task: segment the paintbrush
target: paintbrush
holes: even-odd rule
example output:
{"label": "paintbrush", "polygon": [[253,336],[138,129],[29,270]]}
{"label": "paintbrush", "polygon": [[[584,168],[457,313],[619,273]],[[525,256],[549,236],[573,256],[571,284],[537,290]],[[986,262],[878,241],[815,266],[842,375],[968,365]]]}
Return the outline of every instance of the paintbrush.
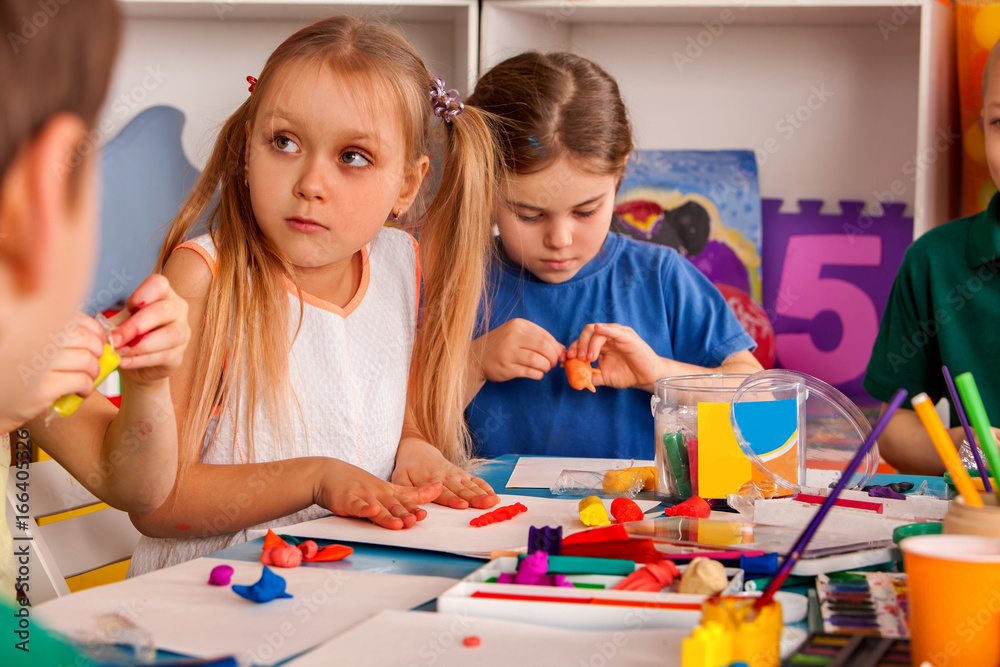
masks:
{"label": "paintbrush", "polygon": [[900,388],[894,396],[868,436],[842,474],[834,487],[795,543],[776,574],[771,580],[761,597],[754,603],[754,609],[759,612],[768,605],[785,580],[840,494],[847,485],[853,473],[870,450],[892,416],[900,406],[908,393]]}

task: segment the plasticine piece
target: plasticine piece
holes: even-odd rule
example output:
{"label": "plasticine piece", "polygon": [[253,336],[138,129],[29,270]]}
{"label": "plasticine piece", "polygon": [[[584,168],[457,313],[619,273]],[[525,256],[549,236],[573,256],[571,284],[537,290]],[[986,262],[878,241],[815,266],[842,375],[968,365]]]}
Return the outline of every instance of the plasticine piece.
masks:
{"label": "plasticine piece", "polygon": [[315,541],[311,540],[306,540],[299,544],[298,547],[302,555],[302,559],[308,562],[315,557],[319,549]]}
{"label": "plasticine piece", "polygon": [[315,555],[307,559],[302,559],[307,562],[329,562],[341,560],[347,557],[353,553],[353,548],[343,545],[333,544],[319,548]]}
{"label": "plasticine piece", "polygon": [[266,550],[272,547],[279,546],[287,546],[288,544],[286,541],[269,529],[268,530],[264,540],[263,549]]}
{"label": "plasticine piece", "polygon": [[476,636],[467,636],[463,638],[463,645],[470,647],[476,647],[480,646],[481,642],[480,637]]}
{"label": "plasticine piece", "polygon": [[706,518],[710,516],[711,512],[711,508],[706,500],[698,496],[694,496],[674,506],[664,510],[664,514],[668,516],[677,516],[699,518]]}
{"label": "plasticine piece", "polygon": [[508,520],[520,513],[528,511],[526,506],[520,503],[515,504],[498,508],[470,520],[470,526],[477,527],[485,526],[495,522]]}
{"label": "plasticine piece", "polygon": [[589,543],[602,543],[612,541],[627,541],[631,538],[623,526],[616,524],[612,525],[609,521],[609,525],[599,528],[575,533],[566,537],[562,540],[561,547],[564,551],[567,546]]}
{"label": "plasticine piece", "polygon": [[579,501],[579,513],[581,521],[588,526],[605,526],[610,524],[606,511],[600,498],[596,496],[589,496]]}
{"label": "plasticine piece", "polygon": [[692,494],[691,483],[692,476],[686,440],[682,432],[663,433],[662,442],[666,461],[678,495],[686,498]]}
{"label": "plasticine piece", "polygon": [[277,598],[290,598],[294,596],[285,592],[286,582],[282,577],[272,572],[268,567],[264,565],[261,578],[255,583],[250,586],[233,584],[231,588],[236,594],[248,600],[259,603],[267,602]]}
{"label": "plasticine piece", "polygon": [[656,489],[657,475],[655,466],[642,466],[610,470],[605,473],[603,485],[606,493],[622,494],[627,493],[637,481],[642,484],[641,490],[647,491]]}
{"label": "plasticine piece", "polygon": [[568,359],[561,364],[564,367],[568,381],[571,387],[577,390],[589,389],[592,392],[596,393],[596,389],[592,381],[593,367],[585,361],[580,359]]}
{"label": "plasticine piece", "polygon": [[612,590],[623,590],[653,592],[659,592],[672,583],[675,577],[680,575],[679,569],[672,561],[665,560],[651,563],[635,571],[613,586]]}
{"label": "plasticine piece", "polygon": [[537,551],[520,560],[513,583],[525,585],[534,585],[543,576],[548,572],[548,554],[543,551]]}
{"label": "plasticine piece", "polygon": [[208,582],[209,585],[218,586],[226,586],[230,584],[234,569],[228,565],[218,565],[211,570]]}
{"label": "plasticine piece", "polygon": [[744,554],[740,556],[740,563],[739,567],[744,570],[744,576],[748,577],[753,576],[771,576],[778,572],[778,553],[767,553],[759,556],[748,556]]}
{"label": "plasticine piece", "polygon": [[497,578],[497,583],[506,584],[511,584],[515,583],[516,573],[500,573]]}
{"label": "plasticine piece", "polygon": [[720,561],[699,557],[691,561],[682,575],[678,587],[678,592],[705,595],[715,595],[721,593],[726,587],[728,583],[724,565]]}
{"label": "plasticine piece", "polygon": [[302,562],[303,558],[302,552],[296,547],[291,545],[279,545],[262,550],[261,561],[263,565],[271,565],[276,567],[289,568],[297,567]]}
{"label": "plasticine piece", "polygon": [[612,501],[611,508],[611,514],[619,524],[634,521],[644,520],[645,516],[639,506],[632,500],[628,498],[617,498]]}
{"label": "plasticine piece", "polygon": [[560,553],[560,546],[562,538],[562,527],[535,527],[533,526],[529,528],[528,544],[528,554],[540,550],[552,555],[558,556]]}
{"label": "plasticine piece", "polygon": [[894,490],[888,486],[883,486],[875,485],[868,492],[869,496],[873,497],[902,500],[906,500],[906,496]]}

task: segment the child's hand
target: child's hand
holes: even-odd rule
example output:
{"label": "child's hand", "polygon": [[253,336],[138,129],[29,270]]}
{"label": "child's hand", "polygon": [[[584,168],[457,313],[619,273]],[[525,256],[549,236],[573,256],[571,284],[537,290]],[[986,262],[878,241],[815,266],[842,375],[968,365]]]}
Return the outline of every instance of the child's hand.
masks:
{"label": "child's hand", "polygon": [[24,423],[45,412],[59,398],[68,394],[77,394],[85,398],[95,391],[93,384],[100,372],[99,359],[104,352],[105,334],[101,326],[96,320],[77,311],[62,329],[51,336],[51,342],[46,344],[46,348],[53,351],[45,354],[52,357],[45,368],[36,373],[25,376],[26,386],[20,406],[9,406],[16,415],[16,423]]}
{"label": "child's hand", "polygon": [[144,384],[152,384],[165,378],[180,366],[190,335],[187,319],[187,302],[176,294],[165,277],[159,274],[154,274],[147,277],[128,299],[126,307],[132,314],[111,332],[113,345],[121,356],[120,369],[125,379]]}
{"label": "child's hand", "polygon": [[592,380],[595,386],[601,385],[619,388],[627,388],[652,385],[658,377],[656,369],[660,358],[644,340],[637,335],[633,329],[622,325],[598,323],[586,325],[581,333],[580,337],[569,346],[566,353],[566,358],[577,358],[589,362],[598,360],[598,366],[594,371]]}
{"label": "child's hand", "polygon": [[499,503],[499,498],[487,483],[446,460],[439,450],[429,443],[416,437],[403,437],[397,450],[396,463],[392,478],[394,483],[404,486],[415,486],[422,481],[443,483],[443,490],[434,502],[456,509],[465,509],[471,506],[478,509],[486,509]]}
{"label": "child's hand", "polygon": [[416,487],[404,487],[384,481],[357,467],[335,459],[328,459],[328,465],[321,476],[314,491],[314,503],[329,510],[338,515],[367,518],[377,525],[394,530],[411,527],[426,517],[426,511],[417,506],[436,499],[443,492],[440,482]]}
{"label": "child's hand", "polygon": [[501,382],[521,377],[539,380],[560,361],[564,358],[565,348],[547,331],[535,323],[515,317],[477,339],[473,342],[473,353],[481,360],[484,379],[493,382]]}

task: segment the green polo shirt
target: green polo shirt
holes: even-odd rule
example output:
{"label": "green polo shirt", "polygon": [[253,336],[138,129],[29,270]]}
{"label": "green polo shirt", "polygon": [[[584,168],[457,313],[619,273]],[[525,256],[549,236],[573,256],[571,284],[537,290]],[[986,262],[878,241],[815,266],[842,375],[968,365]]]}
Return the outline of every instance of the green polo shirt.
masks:
{"label": "green polo shirt", "polygon": [[[941,368],[945,364],[953,377],[968,371],[973,373],[992,424],[1000,426],[1000,217],[1000,195],[994,195],[986,211],[950,222],[927,232],[914,241],[907,250],[891,291],[864,380],[864,389],[877,399],[887,403],[899,388],[906,388],[910,397],[925,391],[935,403],[948,392]],[[951,425],[960,423],[952,406]],[[908,398],[903,406],[912,409]]]}

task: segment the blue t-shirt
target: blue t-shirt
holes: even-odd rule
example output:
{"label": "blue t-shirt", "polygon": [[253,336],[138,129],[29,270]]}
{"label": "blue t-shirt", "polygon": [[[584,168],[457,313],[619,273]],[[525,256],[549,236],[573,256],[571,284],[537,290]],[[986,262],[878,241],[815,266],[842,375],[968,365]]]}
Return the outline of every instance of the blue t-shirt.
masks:
{"label": "blue t-shirt", "polygon": [[[611,232],[598,255],[565,284],[547,284],[505,258],[491,270],[489,331],[514,318],[522,318],[540,325],[566,346],[578,338],[585,325],[593,323],[615,323],[631,327],[660,356],[705,367],[716,367],[734,353],[754,348],[754,340],[745,332],[718,290],[687,260],[671,248],[637,241]],[[561,366],[556,366],[540,381],[520,377],[503,383],[487,382],[468,407],[467,418],[479,456],[493,457],[509,453],[566,456],[652,459],[654,455],[653,419],[650,407],[651,394],[643,390],[597,387],[597,394],[571,389]]]}

